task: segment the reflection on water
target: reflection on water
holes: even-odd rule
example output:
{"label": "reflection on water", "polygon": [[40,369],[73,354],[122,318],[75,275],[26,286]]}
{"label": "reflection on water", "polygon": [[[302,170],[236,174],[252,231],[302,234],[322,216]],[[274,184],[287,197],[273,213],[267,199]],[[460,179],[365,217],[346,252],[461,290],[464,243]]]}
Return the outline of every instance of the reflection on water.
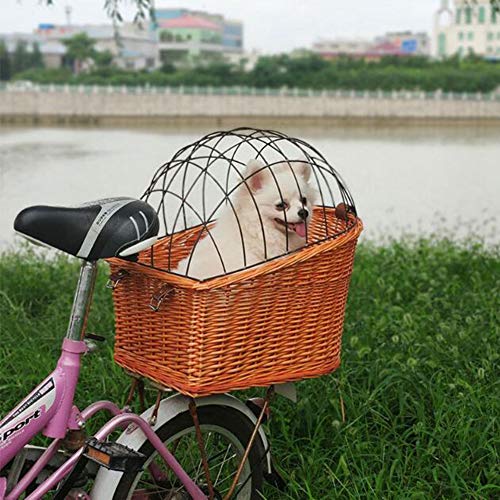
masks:
{"label": "reflection on water", "polygon": [[[492,242],[500,242],[495,218],[500,212],[498,189],[500,185],[500,126],[491,124],[450,126],[400,123],[392,125],[350,125],[323,127],[300,127],[278,125],[274,128],[309,141],[340,171],[352,192],[366,227],[364,237],[374,239],[406,232],[426,233],[443,227],[456,239],[472,232]],[[173,155],[176,150],[213,130],[206,128],[31,128],[0,128],[0,247],[14,241],[12,223],[16,214],[26,206],[36,204],[52,204],[71,205],[97,198],[122,195],[141,196],[156,169]]]}
{"label": "reflection on water", "polygon": [[89,154],[87,151],[72,144],[64,144],[44,143],[34,142],[21,142],[5,147],[0,148],[0,164],[2,169],[2,173],[8,169],[18,170],[22,168],[29,168],[33,163],[33,152],[36,152],[36,156],[35,163],[40,164],[44,162],[50,162],[58,159],[69,159],[80,158]]}

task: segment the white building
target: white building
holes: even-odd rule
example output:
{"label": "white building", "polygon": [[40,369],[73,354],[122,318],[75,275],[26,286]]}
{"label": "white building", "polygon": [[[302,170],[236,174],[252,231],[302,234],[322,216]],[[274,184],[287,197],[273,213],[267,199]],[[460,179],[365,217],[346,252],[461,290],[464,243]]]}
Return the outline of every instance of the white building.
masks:
{"label": "white building", "polygon": [[408,31],[387,32],[385,35],[376,38],[375,41],[379,43],[388,42],[395,45],[399,50],[402,55],[430,56],[430,38],[427,32],[413,32],[408,30]]}
{"label": "white building", "polygon": [[341,56],[375,61],[380,59],[385,56],[426,56],[430,54],[430,39],[427,33],[423,32],[416,33],[409,31],[399,31],[397,32],[389,32],[374,39],[365,39],[357,38],[349,39],[341,38],[330,40],[321,40],[315,43],[312,48],[312,52],[327,60],[335,59]]}
{"label": "white building", "polygon": [[42,47],[49,42],[61,42],[79,33],[85,33],[96,42],[94,47],[99,51],[109,51],[113,56],[114,63],[121,68],[138,70],[143,69],[153,68],[157,65],[158,53],[156,41],[149,31],[131,23],[125,23],[118,29],[118,37],[112,25],[58,25],[46,24],[40,25],[35,34],[41,42]]}
{"label": "white building", "polygon": [[330,40],[324,39],[313,44],[312,51],[318,55],[325,59],[334,59],[340,56],[346,56],[355,57],[362,56],[367,53],[372,44],[372,41],[364,39],[352,38],[354,39],[339,38]]}
{"label": "white building", "polygon": [[454,0],[452,8],[448,0],[441,0],[441,6],[435,15],[434,32],[434,54],[438,57],[448,57],[456,54],[464,56],[472,52],[491,60],[500,60],[500,14],[494,11],[489,0],[477,0],[473,2],[465,0]]}
{"label": "white building", "polygon": [[251,51],[238,53],[238,52],[231,53],[227,52],[225,54],[225,61],[233,65],[238,66],[245,71],[250,71],[254,69],[260,57],[262,57],[262,52],[257,49],[252,49]]}

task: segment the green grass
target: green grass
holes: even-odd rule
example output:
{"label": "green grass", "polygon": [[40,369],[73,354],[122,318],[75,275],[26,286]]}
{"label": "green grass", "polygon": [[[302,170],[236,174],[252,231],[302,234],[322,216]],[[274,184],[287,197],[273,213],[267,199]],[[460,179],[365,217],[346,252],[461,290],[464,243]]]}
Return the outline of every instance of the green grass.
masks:
{"label": "green grass", "polygon": [[[500,414],[498,378],[500,337],[500,250],[472,244],[466,247],[445,241],[407,240],[377,247],[366,244],[359,247],[351,286],[345,330],[342,368],[330,376],[298,383],[298,405],[277,397],[269,430],[275,459],[290,484],[285,494],[266,489],[267,498],[292,499],[374,498],[498,498],[500,494],[498,418]],[[5,254],[0,259],[0,415],[7,411],[50,370],[58,356],[59,343],[66,327],[77,276],[77,263],[61,258],[47,261],[25,251],[20,254]],[[113,320],[111,298],[104,286],[107,269],[102,265],[88,331],[105,334],[110,343],[98,353],[85,359],[76,403],[81,407],[102,396],[124,402],[129,380],[112,362]],[[342,418],[340,395],[345,405],[345,423]]]}

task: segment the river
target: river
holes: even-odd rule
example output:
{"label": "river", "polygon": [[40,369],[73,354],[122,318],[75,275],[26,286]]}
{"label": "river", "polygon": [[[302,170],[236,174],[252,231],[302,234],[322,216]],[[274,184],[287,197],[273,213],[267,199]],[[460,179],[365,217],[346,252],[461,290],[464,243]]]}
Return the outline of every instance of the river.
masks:
{"label": "river", "polygon": [[[474,235],[491,244],[500,242],[498,219],[500,212],[500,125],[486,124],[433,124],[372,125],[368,124],[306,128],[291,126],[279,127],[283,132],[303,138],[320,150],[342,175],[356,200],[358,211],[365,224],[364,238],[379,241],[406,233],[418,234],[447,233],[451,238],[461,239]],[[0,248],[6,249],[17,241],[12,228],[13,219],[22,208],[35,204],[73,205],[89,200],[120,195],[140,196],[157,168],[171,157],[176,150],[211,131],[203,128],[84,128],[0,127]]]}

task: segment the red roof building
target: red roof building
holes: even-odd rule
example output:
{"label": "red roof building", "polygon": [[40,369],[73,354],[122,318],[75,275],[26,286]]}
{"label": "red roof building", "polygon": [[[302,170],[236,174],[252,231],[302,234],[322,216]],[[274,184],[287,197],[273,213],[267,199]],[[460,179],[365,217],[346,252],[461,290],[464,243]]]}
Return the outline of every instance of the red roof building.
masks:
{"label": "red roof building", "polygon": [[205,29],[215,31],[221,31],[222,27],[215,23],[203,18],[196,16],[189,15],[185,15],[180,17],[171,19],[164,20],[160,20],[158,23],[159,27],[165,29],[183,28],[186,29]]}

